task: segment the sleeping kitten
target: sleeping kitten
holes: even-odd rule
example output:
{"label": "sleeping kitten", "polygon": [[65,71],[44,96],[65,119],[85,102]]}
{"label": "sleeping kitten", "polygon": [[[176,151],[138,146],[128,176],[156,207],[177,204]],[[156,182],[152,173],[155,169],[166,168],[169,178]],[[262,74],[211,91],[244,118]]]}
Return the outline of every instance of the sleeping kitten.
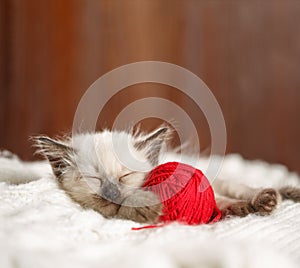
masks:
{"label": "sleeping kitten", "polygon": [[[91,208],[108,218],[112,217],[131,220],[143,223],[155,223],[161,214],[162,206],[155,194],[145,191],[141,187],[147,173],[159,163],[159,157],[165,145],[171,136],[172,132],[168,127],[162,126],[148,134],[135,134],[131,132],[112,132],[106,130],[102,132],[82,134],[62,140],[55,140],[45,136],[39,136],[34,138],[39,153],[45,156],[49,161],[59,186],[76,202],[85,208]],[[283,188],[278,191],[274,189],[253,189],[247,186],[228,181],[216,180],[212,185],[215,191],[217,204],[222,211],[224,217],[229,215],[244,216],[253,213],[264,215],[270,214],[276,207],[280,201],[281,197],[300,202],[300,189],[289,187]]]}
{"label": "sleeping kitten", "polygon": [[[82,207],[94,209],[106,217],[114,217],[133,220],[139,222],[156,222],[162,210],[162,206],[155,194],[143,190],[141,187],[148,171],[158,164],[159,155],[164,144],[170,135],[169,129],[165,127],[161,127],[147,135],[142,135],[125,132],[111,132],[106,130],[102,132],[90,134],[81,134],[65,140],[54,140],[44,136],[34,137],[35,141],[38,148],[38,152],[45,156],[49,161],[52,167],[53,172],[57,179],[58,185],[75,201],[79,203]],[[117,150],[118,154],[114,154]],[[120,155],[123,159],[119,159]]]}

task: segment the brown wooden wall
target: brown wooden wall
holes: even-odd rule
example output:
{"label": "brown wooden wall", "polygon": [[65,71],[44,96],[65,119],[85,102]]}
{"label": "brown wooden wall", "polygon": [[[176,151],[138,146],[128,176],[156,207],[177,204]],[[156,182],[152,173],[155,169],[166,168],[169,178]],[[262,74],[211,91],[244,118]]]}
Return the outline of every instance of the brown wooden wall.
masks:
{"label": "brown wooden wall", "polygon": [[[103,74],[119,66],[133,62],[147,60],[165,61],[185,67],[202,78],[215,95],[221,106],[225,117],[228,136],[227,153],[238,152],[248,158],[259,158],[274,162],[284,163],[292,170],[300,171],[300,107],[300,1],[294,0],[250,1],[218,0],[64,0],[1,0],[0,5],[0,86],[0,146],[17,153],[25,159],[33,159],[28,136],[38,133],[54,135],[71,130],[74,113],[81,96],[90,85]],[[204,117],[191,100],[182,94],[168,87],[156,84],[144,84],[126,89],[112,99],[99,118],[98,127],[111,126],[116,115],[131,101],[144,97],[155,96],[168,98],[186,109],[198,128],[201,144],[206,148],[210,143],[210,134]],[[148,120],[143,126],[153,127],[158,121]]]}

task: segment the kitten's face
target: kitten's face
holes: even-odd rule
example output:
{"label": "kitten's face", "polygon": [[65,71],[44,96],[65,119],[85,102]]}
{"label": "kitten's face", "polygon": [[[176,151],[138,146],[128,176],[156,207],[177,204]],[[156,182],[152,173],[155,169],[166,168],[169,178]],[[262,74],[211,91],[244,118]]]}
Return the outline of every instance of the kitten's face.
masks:
{"label": "kitten's face", "polygon": [[75,136],[71,139],[67,139],[63,141],[54,140],[47,137],[37,137],[36,142],[39,148],[39,152],[45,156],[49,161],[61,187],[76,201],[89,207],[89,200],[96,200],[99,202],[121,204],[124,199],[137,188],[143,184],[145,174],[158,164],[159,156],[163,145],[170,134],[170,130],[166,127],[161,127],[147,135],[135,135],[125,132],[115,132],[105,131],[92,134],[82,134]]}

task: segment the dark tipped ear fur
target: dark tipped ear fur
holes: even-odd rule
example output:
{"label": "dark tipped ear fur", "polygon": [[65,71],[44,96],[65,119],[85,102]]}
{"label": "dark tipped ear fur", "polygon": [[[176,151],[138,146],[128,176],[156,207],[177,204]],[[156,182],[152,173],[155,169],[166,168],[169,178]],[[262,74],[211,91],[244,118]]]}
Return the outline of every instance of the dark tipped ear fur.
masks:
{"label": "dark tipped ear fur", "polygon": [[37,147],[37,149],[36,153],[40,154],[47,158],[50,163],[52,167],[53,172],[58,179],[60,179],[66,169],[74,165],[74,164],[71,157],[73,152],[72,148],[66,144],[61,141],[52,139],[46,136],[36,136],[31,139],[35,142],[34,143],[35,147]]}
{"label": "dark tipped ear fur", "polygon": [[147,135],[142,137],[135,145],[138,150],[141,150],[146,149],[147,151],[147,156],[152,165],[157,165],[159,160],[159,155],[161,151],[163,144],[167,142],[167,140],[171,137],[172,133],[172,131],[168,126],[164,125],[162,125],[162,126],[156,129]]}

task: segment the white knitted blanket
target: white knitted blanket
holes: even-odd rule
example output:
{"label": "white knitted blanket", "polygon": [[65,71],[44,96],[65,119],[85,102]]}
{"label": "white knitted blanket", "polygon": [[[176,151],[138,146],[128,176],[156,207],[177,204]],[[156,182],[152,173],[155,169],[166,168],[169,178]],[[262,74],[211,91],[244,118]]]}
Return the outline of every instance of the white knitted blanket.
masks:
{"label": "white knitted blanket", "polygon": [[[105,219],[99,214],[91,210],[85,210],[70,200],[63,191],[58,188],[50,175],[49,166],[45,163],[24,163],[16,159],[9,160],[4,158],[0,158],[0,268],[57,268],[142,267],[148,268],[157,267],[169,268],[182,267],[208,267],[241,268],[246,267],[257,268],[276,267],[293,268],[300,268],[300,205],[289,201],[284,201],[272,216],[263,217],[252,215],[242,218],[233,218],[210,225],[192,226],[184,226],[175,223],[161,228],[132,231],[131,227],[140,225],[130,221]],[[276,186],[284,184],[300,185],[298,175],[289,172],[283,165],[271,165],[261,161],[247,161],[236,155],[229,155],[225,159],[220,176],[225,179],[236,179],[255,186]],[[16,184],[25,181],[31,181],[26,183]]]}

